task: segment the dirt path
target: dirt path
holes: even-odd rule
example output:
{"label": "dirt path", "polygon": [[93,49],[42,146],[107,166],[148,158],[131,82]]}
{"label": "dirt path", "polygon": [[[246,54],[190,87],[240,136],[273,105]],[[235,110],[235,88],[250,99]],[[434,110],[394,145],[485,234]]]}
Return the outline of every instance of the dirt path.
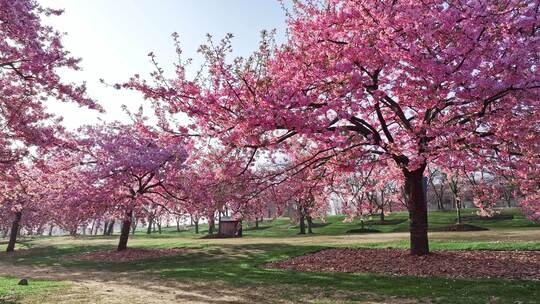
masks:
{"label": "dirt path", "polygon": [[350,293],[341,290],[329,299],[327,291],[319,290],[312,290],[307,294],[299,287],[286,286],[289,292],[294,294],[305,295],[291,300],[280,299],[278,295],[283,287],[278,285],[251,286],[243,288],[227,285],[216,284],[185,283],[160,277],[152,274],[139,272],[112,272],[85,270],[76,270],[59,267],[43,267],[15,266],[0,262],[0,276],[28,278],[32,285],[32,280],[40,279],[64,281],[69,283],[69,287],[59,292],[56,290],[50,293],[26,297],[19,303],[24,304],[54,304],[58,303],[81,304],[139,304],[185,303],[191,304],[259,303],[263,304],[278,303],[353,303],[365,304],[386,303],[390,304],[405,303],[419,303],[415,300],[393,297],[382,299],[377,295],[365,293],[355,295],[370,298],[374,298],[378,300],[361,300],[355,301],[345,300]]}
{"label": "dirt path", "polygon": [[215,284],[202,285],[193,283],[187,284],[174,280],[162,278],[153,274],[138,272],[112,272],[85,270],[76,270],[57,267],[41,267],[15,266],[0,262],[0,276],[20,277],[29,278],[31,285],[32,279],[41,279],[65,281],[70,284],[68,289],[56,294],[50,294],[43,298],[37,299],[33,298],[25,299],[24,303],[81,303],[101,303],[105,304],[136,303],[146,303],[150,304],[159,303],[253,303],[260,302],[262,296],[247,289],[222,289]]}

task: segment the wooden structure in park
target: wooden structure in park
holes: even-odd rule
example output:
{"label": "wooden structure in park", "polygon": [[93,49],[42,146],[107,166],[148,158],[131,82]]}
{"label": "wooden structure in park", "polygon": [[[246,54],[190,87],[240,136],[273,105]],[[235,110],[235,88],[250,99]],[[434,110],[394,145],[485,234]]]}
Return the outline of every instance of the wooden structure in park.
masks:
{"label": "wooden structure in park", "polygon": [[242,222],[241,220],[237,220],[227,217],[222,217],[219,222],[219,235],[225,237],[242,237]]}

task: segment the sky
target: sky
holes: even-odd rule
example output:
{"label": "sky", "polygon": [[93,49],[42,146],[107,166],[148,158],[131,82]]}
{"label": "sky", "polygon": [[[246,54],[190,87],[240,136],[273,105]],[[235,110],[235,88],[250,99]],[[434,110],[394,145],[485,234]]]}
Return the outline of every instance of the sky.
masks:
{"label": "sky", "polygon": [[64,117],[64,125],[72,130],[82,125],[96,123],[100,120],[127,120],[127,116],[120,108],[124,104],[134,112],[143,103],[146,113],[151,114],[148,105],[139,93],[111,88],[99,83],[101,78],[110,84],[125,82],[136,73],[146,77],[152,70],[147,54],[153,51],[163,68],[171,68],[176,60],[171,34],[175,31],[179,33],[185,57],[193,58],[193,67],[199,66],[201,59],[197,52],[198,47],[206,41],[206,33],[210,34],[218,41],[227,33],[233,33],[234,56],[247,56],[258,47],[261,29],[269,30],[276,29],[278,42],[285,41],[285,15],[278,0],[107,0],[37,0],[42,6],[65,10],[64,15],[44,18],[43,22],[66,34],[63,40],[64,45],[74,56],[82,58],[82,71],[60,71],[65,82],[73,81],[79,83],[86,81],[89,95],[100,103],[106,109],[106,115],[80,108],[75,105],[50,101],[48,110]]}

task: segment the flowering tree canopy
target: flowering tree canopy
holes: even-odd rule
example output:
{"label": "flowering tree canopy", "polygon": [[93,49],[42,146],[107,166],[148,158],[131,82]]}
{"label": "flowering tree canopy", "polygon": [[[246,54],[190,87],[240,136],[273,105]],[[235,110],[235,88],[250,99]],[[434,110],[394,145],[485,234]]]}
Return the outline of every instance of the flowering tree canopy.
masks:
{"label": "flowering tree canopy", "polygon": [[310,156],[301,161],[304,165],[321,165],[339,158],[340,169],[357,166],[357,160],[375,157],[382,162],[392,161],[402,170],[410,215],[411,253],[421,255],[429,253],[427,234],[427,209],[422,184],[424,169],[428,163],[437,160],[450,168],[451,162],[443,162],[451,155],[465,160],[472,167],[490,167],[493,172],[516,170],[529,177],[531,167],[538,171],[540,104],[539,41],[540,21],[537,0],[489,1],[470,1],[466,0],[394,1],[328,0],[323,1],[296,1],[288,21],[290,37],[286,45],[274,47],[269,37],[264,38],[259,51],[249,58],[228,61],[226,55],[231,49],[228,35],[219,45],[211,44],[200,48],[207,60],[208,78],[187,79],[183,65],[176,66],[177,79],[166,80],[161,72],[155,74],[158,85],[150,84],[136,77],[123,86],[139,90],[171,112],[185,112],[195,119],[206,132],[227,144],[254,149],[287,149],[289,141],[304,141],[316,146]]}
{"label": "flowering tree canopy", "polygon": [[59,120],[55,120],[53,115],[46,113],[44,102],[49,98],[61,101],[71,101],[92,109],[101,109],[99,105],[86,96],[86,86],[62,82],[58,73],[59,69],[64,68],[78,70],[79,59],[70,56],[68,51],[64,49],[61,41],[62,35],[51,27],[42,25],[41,20],[43,16],[60,15],[63,11],[43,8],[36,1],[30,0],[13,1],[9,0],[1,0],[0,6],[0,115],[2,150],[2,159],[8,161],[10,157],[17,157],[6,147],[14,140],[39,145],[50,145],[55,143],[54,136]]}

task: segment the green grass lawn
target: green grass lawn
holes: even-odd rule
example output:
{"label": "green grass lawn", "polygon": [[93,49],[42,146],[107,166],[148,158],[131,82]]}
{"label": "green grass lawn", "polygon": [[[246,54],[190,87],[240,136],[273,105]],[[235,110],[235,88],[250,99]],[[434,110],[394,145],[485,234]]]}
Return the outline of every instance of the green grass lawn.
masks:
{"label": "green grass lawn", "polygon": [[0,277],[0,303],[17,303],[17,299],[34,295],[47,293],[58,292],[62,289],[66,287],[65,283],[56,281],[30,280],[29,285],[23,286],[17,285],[20,279],[4,277]]}
{"label": "green grass lawn", "polygon": [[[67,237],[38,238],[29,240],[19,247],[31,249],[25,254],[8,258],[4,262],[0,256],[0,268],[3,264],[24,267],[59,267],[79,271],[104,271],[117,273],[144,272],[150,275],[187,284],[208,284],[220,289],[235,290],[256,289],[258,293],[268,292],[268,303],[279,300],[294,302],[298,299],[309,299],[315,297],[322,303],[332,303],[339,300],[345,303],[364,300],[381,301],[405,299],[429,303],[537,303],[540,298],[540,282],[528,281],[509,281],[497,279],[457,279],[401,277],[367,274],[337,273],[313,273],[268,269],[262,267],[266,263],[301,255],[330,247],[340,246],[366,248],[405,248],[409,246],[406,234],[378,233],[374,235],[344,235],[347,230],[357,227],[358,223],[342,223],[343,217],[328,217],[329,225],[317,228],[314,236],[297,236],[297,229],[286,218],[263,223],[260,230],[247,229],[243,239],[204,240],[190,231],[178,233],[173,228],[165,229],[162,235],[138,233],[130,239],[129,246],[133,248],[191,248],[187,253],[177,256],[145,260],[132,263],[105,263],[73,260],[65,257],[79,253],[100,250],[114,250],[118,237],[80,237],[75,239]],[[446,233],[432,233],[430,245],[433,250],[540,250],[540,242],[536,239],[513,237],[521,231],[535,232],[539,226],[526,221],[516,210],[507,210],[514,215],[514,219],[497,221],[471,221],[477,225],[492,229],[486,232]],[[32,284],[30,289],[14,286],[13,279],[0,279],[0,296],[24,299],[29,296],[25,292],[34,293],[65,284],[45,281]],[[452,224],[454,220],[454,213],[444,212],[431,212],[430,217],[431,226],[442,226]],[[372,225],[384,232],[407,231],[407,222],[396,225]],[[406,218],[405,213],[395,213],[387,219]],[[378,242],[370,242],[370,238],[376,237]]]}
{"label": "green grass lawn", "polygon": [[[260,288],[266,286],[278,287],[276,298],[294,301],[294,297],[310,297],[312,290],[318,290],[331,299],[339,294],[344,295],[346,300],[351,301],[362,299],[382,300],[388,297],[393,297],[431,301],[437,303],[536,303],[540,296],[540,282],[508,281],[492,279],[475,280],[405,277],[394,277],[366,274],[328,273],[310,273],[265,269],[261,266],[268,262],[305,254],[325,248],[327,246],[296,246],[282,243],[231,245],[221,244],[212,245],[206,244],[198,246],[193,242],[176,243],[174,247],[191,247],[194,251],[180,256],[144,260],[134,263],[119,263],[85,262],[62,259],[68,255],[96,250],[114,249],[114,246],[100,245],[92,246],[90,239],[87,246],[72,245],[68,244],[35,248],[32,253],[14,259],[10,262],[16,265],[47,266],[60,266],[82,270],[95,270],[119,272],[134,271],[145,271],[164,278],[173,279],[188,283],[207,282],[234,287],[254,286]],[[439,249],[459,249],[463,250],[478,249],[503,249],[507,250],[524,249],[540,249],[538,244],[532,245],[525,243],[500,243],[496,246],[487,242],[432,242],[432,247]],[[0,293],[12,296],[24,296],[24,289],[14,286],[14,280],[7,280],[4,287],[0,286]],[[408,247],[407,241],[377,244],[365,244],[357,247]],[[158,238],[140,245],[137,241],[132,242],[132,247],[154,248],[164,246]],[[38,292],[55,283],[32,283],[33,292]]]}
{"label": "green grass lawn", "polygon": [[[252,222],[244,224],[244,236],[253,237],[289,237],[296,236],[299,231],[297,224],[293,224],[288,218],[280,218],[273,220],[259,223],[259,229],[255,229]],[[514,219],[508,219],[500,220],[496,219],[490,220],[464,220],[463,223],[470,224],[489,229],[501,229],[514,228],[518,229],[525,228],[540,228],[540,224],[534,223],[526,219],[518,208],[502,209],[501,215],[512,215]],[[360,228],[360,221],[357,219],[350,223],[344,223],[345,216],[328,216],[324,221],[316,220],[313,222],[320,227],[313,228],[315,234],[324,235],[342,235],[347,233],[350,229]],[[395,212],[385,217],[385,220],[404,220],[403,222],[393,225],[386,225],[371,224],[367,221],[364,227],[369,228],[376,229],[382,232],[407,232],[409,228],[408,217],[408,212]],[[440,228],[455,224],[457,214],[453,211],[433,211],[429,213],[429,229],[434,231]],[[173,236],[198,237],[191,226],[189,230],[178,233],[174,227],[163,229],[161,237]],[[462,216],[476,216],[476,209],[466,209],[462,211]],[[200,234],[203,235],[207,233],[208,229],[207,224],[200,224]],[[378,221],[379,217],[375,215],[370,218],[371,221]],[[155,238],[161,236],[154,233]],[[141,233],[146,232],[141,229]]]}

